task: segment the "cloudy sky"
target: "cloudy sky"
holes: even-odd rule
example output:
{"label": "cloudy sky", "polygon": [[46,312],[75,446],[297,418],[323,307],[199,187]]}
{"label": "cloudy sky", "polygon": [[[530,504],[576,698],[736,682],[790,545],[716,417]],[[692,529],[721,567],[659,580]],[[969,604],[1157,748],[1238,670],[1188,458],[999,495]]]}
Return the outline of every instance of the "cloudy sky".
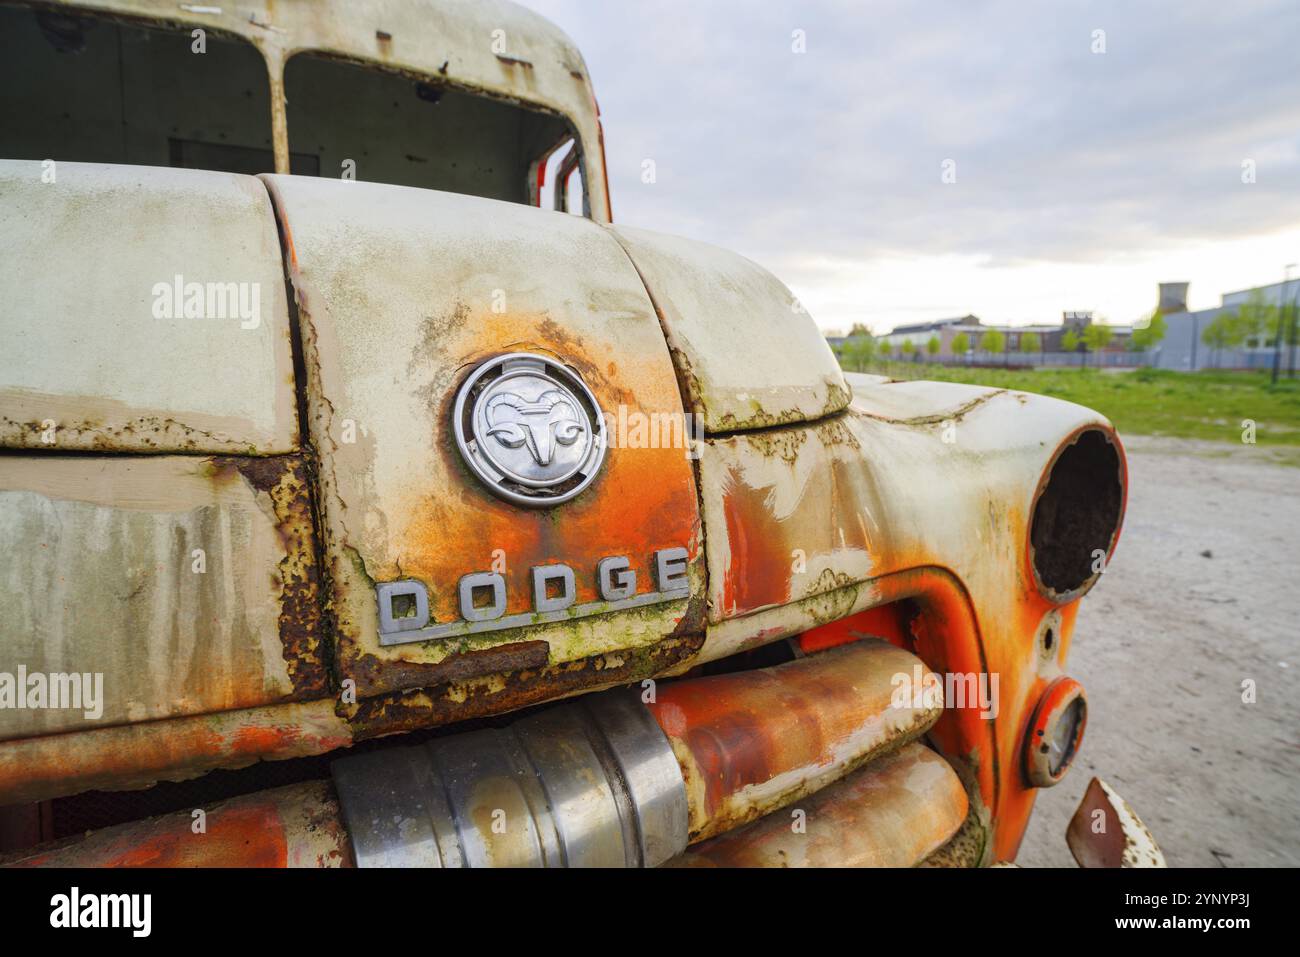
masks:
{"label": "cloudy sky", "polygon": [[[522,0],[563,28],[584,52],[602,110],[615,220],[715,242],[752,257],[782,277],[826,330],[843,330],[860,321],[882,332],[896,324],[974,312],[987,322],[1056,321],[1062,310],[1091,309],[1113,322],[1131,322],[1153,310],[1159,280],[1190,280],[1192,308],[1216,305],[1222,292],[1281,280],[1286,264],[1300,262],[1300,7],[1295,0],[1088,2],[1084,0],[897,0],[745,3],[714,0],[614,3],[603,0]],[[645,159],[655,162],[656,182],[641,182]],[[796,30],[803,31],[807,52],[794,52]],[[1243,183],[1243,163],[1250,161],[1255,182]],[[947,159],[957,181],[942,182]]]}

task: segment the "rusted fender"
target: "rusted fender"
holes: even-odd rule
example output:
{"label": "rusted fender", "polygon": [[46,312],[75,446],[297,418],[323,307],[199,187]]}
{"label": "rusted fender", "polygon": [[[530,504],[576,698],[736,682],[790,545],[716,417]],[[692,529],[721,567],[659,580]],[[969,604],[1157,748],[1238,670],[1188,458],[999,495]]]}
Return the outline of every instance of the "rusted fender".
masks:
{"label": "rusted fender", "polygon": [[1166,866],[1165,859],[1153,836],[1126,801],[1100,778],[1093,777],[1067,829],[1066,841],[1078,865],[1085,868],[1157,868]]}
{"label": "rusted fender", "polygon": [[883,641],[868,639],[772,668],[690,680],[661,686],[649,707],[667,736],[682,769],[688,797],[690,840],[697,841],[728,831],[819,789],[875,757],[921,735],[935,723],[942,712],[942,702],[926,701],[923,706],[907,695],[894,702],[898,675],[910,681],[925,670],[919,658]]}
{"label": "rusted fender", "polygon": [[340,819],[337,801],[329,781],[303,783],[229,800],[206,810],[201,818],[195,812],[187,811],[108,828],[54,845],[22,852],[2,862],[6,867],[352,867],[352,855]]}
{"label": "rusted fender", "polygon": [[[1025,727],[1046,688],[1064,673],[1079,598],[1101,574],[1119,536],[1127,479],[1120,441],[1107,421],[1090,410],[1046,397],[946,383],[859,381],[849,376],[856,395],[847,412],[805,426],[706,438],[699,463],[711,611],[697,665],[844,619],[844,633],[869,630],[871,623],[846,620],[888,602],[909,598],[918,616],[908,624],[919,656],[941,674],[997,677],[996,715],[970,708],[949,709],[931,738],[976,789],[978,817],[990,830],[983,861],[1014,859],[1036,792],[1021,770]],[[1094,567],[1090,577],[1068,589],[1042,589],[1037,578],[1034,519],[1055,468],[1073,447],[1106,462],[1106,483],[1082,483],[1097,490],[1095,513],[1108,519],[1083,535],[1065,535]],[[1095,475],[1085,467],[1074,478]]]}
{"label": "rusted fender", "polygon": [[924,859],[956,834],[967,812],[967,797],[956,774],[944,759],[920,743],[913,743],[876,761],[829,786],[789,812],[776,812],[745,828],[698,845],[676,859],[668,866],[741,867],[911,867]]}
{"label": "rusted fender", "polygon": [[[689,410],[702,416],[708,433],[755,429],[819,419],[843,410],[850,402],[850,390],[822,332],[806,316],[790,291],[771,272],[737,254],[707,243],[621,226],[611,228],[644,280],[662,324]],[[736,359],[736,343],[744,342],[743,362]]]}

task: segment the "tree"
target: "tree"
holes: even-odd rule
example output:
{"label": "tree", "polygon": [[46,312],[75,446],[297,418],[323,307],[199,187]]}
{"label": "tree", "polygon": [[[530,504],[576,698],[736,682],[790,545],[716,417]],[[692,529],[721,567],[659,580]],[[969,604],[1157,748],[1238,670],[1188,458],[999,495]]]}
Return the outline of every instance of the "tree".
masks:
{"label": "tree", "polygon": [[941,343],[938,335],[932,335],[927,342],[926,347],[926,351],[930,357],[934,357],[938,356],[941,350]]}
{"label": "tree", "polygon": [[1203,343],[1211,349],[1211,365],[1218,367],[1219,353],[1223,350],[1239,346],[1244,339],[1244,325],[1236,313],[1226,312],[1220,314],[1202,330],[1201,337]]}
{"label": "tree", "polygon": [[854,323],[849,333],[849,338],[863,337],[861,336],[871,337],[872,334],[869,328],[863,323]]}
{"label": "tree", "polygon": [[1262,345],[1269,345],[1276,336],[1277,324],[1277,307],[1266,302],[1262,292],[1257,289],[1251,291],[1246,301],[1237,312],[1235,320],[1236,331],[1228,337],[1233,340],[1232,347],[1238,347],[1255,339]]}
{"label": "tree", "polygon": [[1061,339],[1061,347],[1064,352],[1080,352],[1080,367],[1083,368],[1084,362],[1084,355],[1081,350],[1082,344],[1082,340],[1078,332],[1073,327],[1066,330]]}
{"label": "tree", "polygon": [[915,353],[916,347],[910,338],[905,338],[901,344],[900,350],[902,355],[910,357]]}
{"label": "tree", "polygon": [[965,355],[970,349],[970,336],[965,332],[958,332],[954,337],[951,343],[951,350],[954,356]]}
{"label": "tree", "polygon": [[1130,350],[1145,352],[1156,347],[1163,339],[1167,330],[1167,325],[1161,312],[1158,308],[1148,320],[1135,326],[1130,341]]}
{"label": "tree", "polygon": [[1100,353],[1111,342],[1113,335],[1113,328],[1103,323],[1094,321],[1084,328],[1082,339],[1089,351],[1098,353],[1098,365],[1101,365]]}
{"label": "tree", "polygon": [[1280,307],[1284,313],[1284,340],[1289,346],[1288,377],[1294,378],[1296,354],[1297,337],[1300,332],[1300,306],[1293,295],[1291,302],[1287,303],[1283,300]]}
{"label": "tree", "polygon": [[871,335],[863,335],[848,339],[843,348],[845,361],[857,371],[861,372],[870,364],[876,354],[877,346],[876,340]]}
{"label": "tree", "polygon": [[870,365],[875,359],[879,350],[879,342],[873,335],[865,335],[859,341],[859,350],[864,365]]}
{"label": "tree", "polygon": [[999,330],[993,329],[984,333],[980,340],[979,347],[982,351],[992,354],[999,353],[1003,351],[1005,343],[1005,337]]}
{"label": "tree", "polygon": [[1031,331],[1023,333],[1020,340],[1020,351],[1024,353],[1038,352],[1041,348],[1041,338],[1039,334]]}

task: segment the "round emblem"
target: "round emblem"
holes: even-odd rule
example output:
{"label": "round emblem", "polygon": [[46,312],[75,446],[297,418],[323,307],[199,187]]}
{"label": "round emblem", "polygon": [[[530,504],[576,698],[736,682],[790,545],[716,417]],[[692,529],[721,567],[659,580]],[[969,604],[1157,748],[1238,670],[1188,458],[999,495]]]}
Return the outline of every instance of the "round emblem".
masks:
{"label": "round emblem", "polygon": [[519,505],[548,506],[571,500],[593,481],[603,461],[606,448],[605,422],[594,396],[578,376],[554,360],[530,353],[512,353],[484,362],[467,379],[457,393],[454,410],[454,427],[458,446],[469,467],[495,494]]}

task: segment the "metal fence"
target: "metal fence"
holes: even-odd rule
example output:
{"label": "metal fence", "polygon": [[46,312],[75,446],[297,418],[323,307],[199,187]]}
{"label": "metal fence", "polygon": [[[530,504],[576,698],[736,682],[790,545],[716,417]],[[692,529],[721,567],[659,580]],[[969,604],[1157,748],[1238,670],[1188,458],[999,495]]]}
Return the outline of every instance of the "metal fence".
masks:
{"label": "metal fence", "polygon": [[[1197,355],[1196,360],[1198,369],[1222,369],[1229,370],[1252,369],[1271,369],[1274,362],[1274,353],[1271,348],[1261,349],[1237,349],[1215,350],[1202,346]],[[1280,366],[1283,371],[1288,369],[1290,362],[1289,352],[1284,349],[1280,358]]]}
{"label": "metal fence", "polygon": [[1137,352],[1117,351],[1096,353],[1044,352],[1024,353],[1020,352],[992,353],[975,352],[960,356],[946,355],[933,356],[918,352],[909,357],[890,356],[886,361],[923,364],[928,363],[946,366],[983,368],[1066,367],[1135,368],[1153,365],[1156,355],[1154,351]]}
{"label": "metal fence", "polygon": [[[874,354],[867,364],[892,363],[936,364],[948,367],[993,368],[1029,368],[1033,367],[1126,369],[1149,367],[1189,371],[1192,364],[1192,354],[1183,355],[1177,350],[1158,347],[1149,351],[1059,352],[1021,352],[989,353],[976,351],[963,355],[931,355],[920,349],[908,356]],[[1201,343],[1195,355],[1195,369],[1248,370],[1270,370],[1274,361],[1272,348],[1213,350]],[[1283,350],[1280,366],[1284,372],[1291,367],[1292,361],[1288,348]],[[852,365],[851,361],[837,348],[841,361]]]}

